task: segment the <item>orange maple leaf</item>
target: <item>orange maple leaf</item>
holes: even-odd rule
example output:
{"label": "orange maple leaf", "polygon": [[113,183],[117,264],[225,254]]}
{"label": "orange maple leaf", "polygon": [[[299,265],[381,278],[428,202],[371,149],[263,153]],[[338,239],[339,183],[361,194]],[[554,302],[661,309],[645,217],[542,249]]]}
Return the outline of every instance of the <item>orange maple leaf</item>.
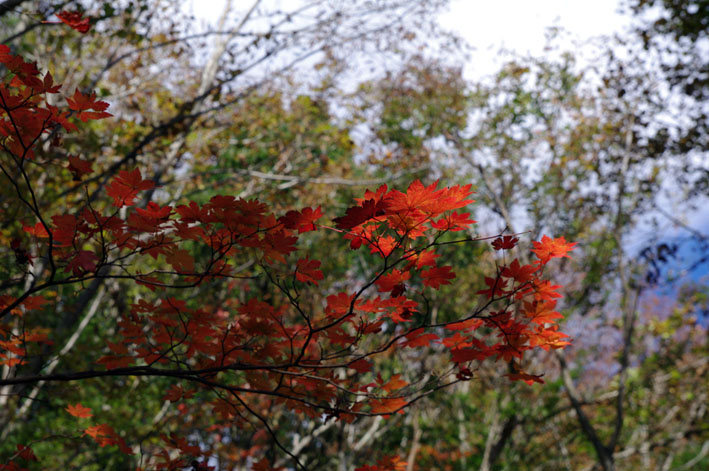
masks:
{"label": "orange maple leaf", "polygon": [[46,229],[42,222],[38,222],[33,226],[23,226],[24,231],[39,238],[48,238],[49,234]]}
{"label": "orange maple leaf", "polygon": [[134,454],[122,438],[118,436],[112,427],[106,424],[98,424],[84,430],[84,435],[87,435],[93,438],[99,446],[104,447],[110,445],[115,445],[125,454],[129,455]]}
{"label": "orange maple leaf", "polygon": [[74,405],[70,405],[64,409],[73,416],[79,418],[88,418],[93,416],[92,410],[90,408],[86,407],[79,403]]}
{"label": "orange maple leaf", "polygon": [[387,383],[381,386],[381,389],[387,392],[391,392],[402,388],[409,385],[409,383],[401,379],[401,374],[394,374]]}
{"label": "orange maple leaf", "polygon": [[396,397],[392,398],[383,398],[379,400],[373,400],[372,405],[371,412],[375,414],[390,414],[397,411],[403,414],[403,408],[408,405],[408,401],[402,397]]}
{"label": "orange maple leaf", "polygon": [[570,251],[578,244],[576,243],[567,243],[564,237],[557,238],[553,239],[545,235],[543,236],[541,241],[534,241],[533,243],[534,249],[531,250],[537,255],[539,262],[543,264],[548,262],[552,258],[558,258],[562,257],[571,258],[566,254]]}

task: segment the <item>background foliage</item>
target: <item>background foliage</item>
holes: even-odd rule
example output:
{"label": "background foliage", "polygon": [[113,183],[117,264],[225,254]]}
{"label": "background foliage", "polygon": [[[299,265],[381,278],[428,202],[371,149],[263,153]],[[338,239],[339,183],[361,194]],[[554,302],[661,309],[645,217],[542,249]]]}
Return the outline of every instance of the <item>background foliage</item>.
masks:
{"label": "background foliage", "polygon": [[[629,1],[623,4],[636,26],[622,37],[600,42],[592,61],[581,61],[552,36],[546,56],[512,58],[493,76],[471,82],[462,75],[462,42],[437,28],[434,17],[445,1],[315,2],[306,10],[280,11],[260,2],[227,10],[215,29],[201,30],[179,1],[5,1],[0,4],[0,40],[62,81],[65,92],[94,90],[111,105],[112,120],[93,121],[76,133],[63,135],[62,150],[94,162],[95,186],[67,185],[66,155],[54,155],[34,173],[41,182],[42,199],[70,209],[102,197],[96,188],[120,171],[138,164],[157,185],[140,203],[170,204],[188,199],[206,203],[216,193],[259,198],[275,210],[321,205],[324,213],[339,214],[366,188],[405,186],[414,179],[474,185],[482,234],[530,232],[520,237],[528,242],[550,233],[578,243],[574,258],[554,264],[554,277],[565,286],[562,328],[575,339],[563,352],[537,352],[524,368],[545,373],[543,385],[507,381],[505,364],[482,364],[471,379],[416,402],[404,416],[364,418],[350,423],[285,413],[273,416],[277,438],[310,469],[349,470],[389,455],[401,456],[400,470],[688,470],[709,468],[709,367],[707,360],[709,229],[705,222],[709,187],[707,106],[709,72],[706,1]],[[260,449],[275,466],[293,467],[268,434],[233,429],[227,438],[210,428],[207,409],[177,410],[163,398],[167,384],[134,377],[111,383],[92,379],[79,387],[45,384],[30,389],[0,389],[0,459],[14,455],[16,443],[31,443],[37,455],[54,457],[56,469],[127,469],[138,464],[111,448],[100,448],[65,437],[45,440],[49,432],[67,428],[66,402],[79,402],[109,416],[115,430],[133,430],[130,442],[148,448],[163,434],[178,433],[214,451],[210,464],[219,469],[259,469],[236,450]],[[116,319],[139,294],[135,285],[99,280],[88,283],[80,293],[57,288],[58,303],[45,318],[58,346],[67,346],[58,359],[56,348],[42,352],[41,371],[90,369],[88,355],[116,336]],[[470,244],[445,253],[443,263],[458,266],[456,290],[444,286],[427,300],[433,323],[453,319],[462,306],[476,304],[478,288],[497,261],[491,247]],[[326,251],[327,240],[311,240],[313,255],[323,261],[324,285],[343,288],[365,275],[369,261],[356,251]],[[417,350],[378,359],[374,368],[385,377],[403,369],[405,381],[438,370],[445,361],[443,349],[433,345],[427,353]],[[196,293],[194,302],[210,295],[209,304],[275,295],[272,284],[224,284],[218,293]],[[91,18],[91,30],[85,35],[53,22],[62,10],[83,11]],[[7,222],[0,230],[3,273],[10,273],[17,261],[10,242],[21,235]],[[11,187],[0,187],[2,213],[21,219]],[[246,257],[238,262],[247,267],[255,262]]]}

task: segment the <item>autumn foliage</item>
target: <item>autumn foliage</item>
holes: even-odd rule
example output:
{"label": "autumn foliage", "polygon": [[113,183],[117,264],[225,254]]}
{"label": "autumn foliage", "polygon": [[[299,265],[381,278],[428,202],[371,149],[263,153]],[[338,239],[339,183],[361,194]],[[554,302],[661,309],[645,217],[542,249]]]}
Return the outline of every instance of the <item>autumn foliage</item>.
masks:
{"label": "autumn foliage", "polygon": [[[270,409],[281,408],[310,417],[351,422],[361,416],[398,414],[419,397],[457,382],[474,379],[477,365],[487,360],[510,363],[509,379],[542,383],[543,372],[524,371],[524,353],[536,349],[558,349],[568,344],[567,336],[557,330],[559,287],[544,277],[547,264],[554,258],[566,257],[575,244],[545,236],[531,250],[537,260],[528,264],[507,255],[520,242],[517,236],[472,237],[474,222],[465,208],[473,202],[471,184],[447,187],[415,181],[404,191],[382,186],[366,193],[332,223],[318,208],[307,207],[276,215],[263,203],[222,194],[201,205],[191,200],[174,206],[145,200],[146,192],[156,187],[142,168],[121,168],[113,175],[95,173],[91,160],[69,155],[65,163],[67,185],[104,182],[99,189],[109,200],[87,199],[85,205],[49,214],[35,197],[27,166],[44,164],[37,154],[40,146],[61,146],[60,132],[72,133],[84,122],[111,118],[107,105],[92,92],[76,91],[58,106],[60,87],[49,74],[0,45],[0,61],[8,71],[0,87],[0,139],[3,175],[34,220],[10,221],[18,230],[7,251],[15,258],[15,284],[0,297],[0,363],[13,371],[0,385],[12,385],[121,376],[167,378],[171,383],[163,398],[182,410],[200,406],[211,413],[211,430],[237,422],[256,422],[276,440],[267,420]],[[37,313],[51,313],[57,286],[72,286],[78,293],[90,280],[119,278],[143,286],[143,297],[124,309],[115,327],[116,337],[106,341],[104,351],[95,351],[95,369],[43,375],[31,369],[30,360],[41,350],[52,349],[52,332]],[[440,262],[442,250],[457,244],[482,243],[487,239],[498,252],[498,268],[485,279],[477,306],[461,306],[456,320],[432,323],[426,311],[426,293],[455,283],[455,268]],[[323,289],[322,261],[312,257],[303,243],[314,231],[335,231],[345,240],[332,250],[363,250],[378,260],[376,268],[344,289],[325,291],[323,304],[310,303],[307,293]],[[408,384],[398,373],[385,378],[375,370],[377,358],[393,349],[432,349],[449,352],[450,374],[432,381]],[[141,460],[141,469],[206,469],[210,452],[181,436],[162,436],[162,443]],[[232,290],[240,289],[240,281],[259,277],[268,281],[280,295],[218,305],[195,305],[181,295],[189,288],[225,281]],[[91,409],[80,404],[66,404],[65,412],[73,416],[83,438],[130,455],[140,451],[112,425],[95,421]],[[30,447],[17,443],[17,452],[0,469],[19,470],[37,458]],[[405,469],[402,460],[392,457],[357,469],[364,471]],[[64,12],[58,18],[80,32],[88,31],[89,20]],[[273,469],[257,447],[251,452],[255,470]],[[247,252],[258,262],[246,269],[238,268],[234,256]],[[22,330],[14,329],[12,319],[24,319]],[[33,282],[24,283],[31,270]]]}

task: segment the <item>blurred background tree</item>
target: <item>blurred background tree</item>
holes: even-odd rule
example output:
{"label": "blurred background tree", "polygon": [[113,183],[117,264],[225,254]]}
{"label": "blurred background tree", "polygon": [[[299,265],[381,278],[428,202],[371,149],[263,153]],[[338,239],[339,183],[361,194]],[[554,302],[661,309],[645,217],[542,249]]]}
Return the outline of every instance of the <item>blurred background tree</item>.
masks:
{"label": "blurred background tree", "polygon": [[[323,212],[336,214],[355,194],[383,183],[404,186],[414,178],[451,184],[473,182],[478,194],[480,230],[520,232],[529,240],[548,234],[579,242],[573,258],[554,265],[565,286],[565,328],[575,339],[562,354],[538,354],[526,368],[546,373],[544,386],[510,383],[489,365],[472,362],[474,379],[415,403],[407,415],[343,423],[288,413],[272,417],[278,438],[312,470],[348,470],[384,455],[400,454],[411,470],[709,470],[707,303],[709,157],[707,122],[709,5],[704,1],[627,0],[623,5],[634,27],[613,38],[602,38],[588,51],[570,50],[562,31],[551,31],[544,55],[510,55],[495,74],[472,79],[465,74],[467,44],[438,25],[437,16],[448,2],[407,0],[331,2],[227,2],[211,26],[191,16],[188,4],[176,0],[74,1],[0,1],[0,40],[64,81],[65,91],[97,89],[116,118],[90,124],[78,134],[61,136],[68,151],[91,160],[99,171],[87,186],[62,187],[65,155],[52,156],[30,170],[43,182],[41,200],[68,207],[94,200],[112,175],[138,162],[159,185],[143,202],[207,201],[215,193],[257,198],[279,208],[323,204]],[[60,430],[67,417],[56,404],[73,401],[111,412],[116,430],[140,423],[140,448],[147,454],[160,433],[179,432],[213,451],[216,469],[250,469],[251,464],[238,450],[259,447],[275,458],[273,438],[256,430],[207,430],[210,416],[197,402],[190,411],[173,412],[162,398],[164,388],[138,379],[126,383],[94,382],[78,391],[43,385],[28,389],[5,387],[0,393],[0,458],[15,452],[12,443],[37,441],[48,430]],[[51,322],[63,334],[38,368],[53,370],[62,364],[88,368],[90,359],[73,344],[102,345],[115,334],[115,319],[139,295],[133,286],[95,281],[75,300],[55,306]],[[469,296],[452,298],[444,288],[428,301],[431,314],[443,320],[475,303],[482,274],[500,262],[490,248],[470,246],[449,254],[460,263],[475,259],[457,278]],[[101,453],[68,439],[35,444],[38,453],[56,457],[56,469],[125,469],[134,464],[107,449]],[[354,282],[368,262],[357,252],[320,253],[333,288]],[[427,355],[408,353],[380,359],[375,369],[386,375],[405,366],[413,373],[433,372],[446,361],[435,344]],[[269,285],[246,281],[194,299],[216,309],[232,297],[245,300],[248,292],[268,296]],[[92,17],[92,34],[81,35],[48,22],[61,10],[80,10]],[[14,264],[9,242],[18,235],[2,227],[3,264]],[[18,210],[8,188],[0,189],[0,209],[9,214]],[[284,457],[274,464],[291,466]]]}

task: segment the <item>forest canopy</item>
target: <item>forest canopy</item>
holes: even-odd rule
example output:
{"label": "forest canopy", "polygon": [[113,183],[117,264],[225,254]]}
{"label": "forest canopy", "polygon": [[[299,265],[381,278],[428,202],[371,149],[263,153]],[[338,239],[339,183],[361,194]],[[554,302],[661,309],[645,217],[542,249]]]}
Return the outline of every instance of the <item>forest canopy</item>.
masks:
{"label": "forest canopy", "polygon": [[508,54],[495,75],[472,79],[464,72],[469,44],[437,23],[447,0],[267,2],[227,2],[213,25],[192,17],[190,3],[178,0],[76,1],[0,0],[0,369],[0,470],[406,470],[687,470],[709,468],[708,358],[707,353],[709,236],[706,215],[709,181],[707,9],[702,1],[623,1],[633,27],[613,38],[601,38],[583,58],[556,30],[542,56]]}

